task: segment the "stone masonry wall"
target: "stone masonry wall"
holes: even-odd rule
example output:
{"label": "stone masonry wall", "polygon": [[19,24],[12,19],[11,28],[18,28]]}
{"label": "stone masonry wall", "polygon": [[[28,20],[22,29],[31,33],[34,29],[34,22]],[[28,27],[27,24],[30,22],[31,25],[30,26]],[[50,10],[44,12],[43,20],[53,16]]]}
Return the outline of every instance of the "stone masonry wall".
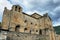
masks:
{"label": "stone masonry wall", "polygon": [[20,33],[12,32],[8,32],[7,36],[7,40],[49,40],[49,36],[47,35],[40,35],[27,33]]}

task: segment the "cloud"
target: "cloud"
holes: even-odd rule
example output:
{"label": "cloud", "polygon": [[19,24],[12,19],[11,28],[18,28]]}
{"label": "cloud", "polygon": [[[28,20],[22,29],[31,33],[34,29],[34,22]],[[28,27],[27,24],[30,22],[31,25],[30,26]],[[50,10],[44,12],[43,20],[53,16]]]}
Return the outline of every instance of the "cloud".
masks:
{"label": "cloud", "polygon": [[55,16],[56,18],[60,18],[60,6],[56,7],[54,10]]}
{"label": "cloud", "polygon": [[2,7],[2,11],[4,7],[8,7],[6,8],[11,9],[12,4],[8,1],[6,0],[2,1],[4,0],[0,0],[0,6],[1,6],[0,10]]}
{"label": "cloud", "polygon": [[54,3],[60,3],[60,0],[53,0]]}
{"label": "cloud", "polygon": [[[50,11],[56,7],[57,6],[54,2],[53,0],[44,0],[46,1],[42,0],[36,0],[38,1],[32,0],[8,0],[13,4],[18,4],[22,6],[23,6],[24,9],[26,8],[26,9],[30,11],[33,10],[41,11],[50,10]],[[24,11],[25,11],[26,10],[24,10]]]}
{"label": "cloud", "polygon": [[19,6],[23,7],[24,10],[22,11],[26,11],[29,10],[27,11],[31,10],[32,5],[30,4],[30,0],[8,0],[11,4],[16,5],[21,5]]}
{"label": "cloud", "polygon": [[60,25],[60,6],[58,6],[52,11],[55,13],[53,19],[53,24],[57,26],[58,25]]}
{"label": "cloud", "polygon": [[7,7],[7,9],[11,9],[12,4],[8,1],[6,0],[0,0],[0,21],[2,21],[2,18],[4,7]]}
{"label": "cloud", "polygon": [[57,26],[60,25],[60,18],[58,19],[54,22],[53,21],[53,26]]}

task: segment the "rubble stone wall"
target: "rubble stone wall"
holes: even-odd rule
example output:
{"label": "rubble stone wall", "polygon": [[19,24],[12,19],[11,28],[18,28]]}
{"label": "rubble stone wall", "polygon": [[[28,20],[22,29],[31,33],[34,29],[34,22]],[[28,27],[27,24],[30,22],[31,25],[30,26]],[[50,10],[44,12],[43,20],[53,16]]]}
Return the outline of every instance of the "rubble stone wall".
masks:
{"label": "rubble stone wall", "polygon": [[49,39],[48,35],[40,35],[27,33],[20,33],[12,32],[8,32],[7,36],[7,40],[49,40]]}

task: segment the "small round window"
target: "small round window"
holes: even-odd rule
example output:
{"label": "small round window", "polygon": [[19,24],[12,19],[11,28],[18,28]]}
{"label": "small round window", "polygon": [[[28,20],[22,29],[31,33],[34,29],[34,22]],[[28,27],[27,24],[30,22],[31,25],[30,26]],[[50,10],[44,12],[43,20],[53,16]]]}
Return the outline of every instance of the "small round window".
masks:
{"label": "small round window", "polygon": [[27,30],[27,28],[24,28],[24,30]]}
{"label": "small round window", "polygon": [[27,21],[28,20],[23,21],[26,23]]}

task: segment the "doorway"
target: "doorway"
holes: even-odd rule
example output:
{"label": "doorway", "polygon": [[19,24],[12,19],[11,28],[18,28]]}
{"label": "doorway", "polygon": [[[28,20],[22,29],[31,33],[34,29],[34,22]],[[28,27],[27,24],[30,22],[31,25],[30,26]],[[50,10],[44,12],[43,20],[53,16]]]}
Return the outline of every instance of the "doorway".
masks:
{"label": "doorway", "polygon": [[20,26],[21,25],[16,25],[15,30],[17,32],[19,32]]}
{"label": "doorway", "polygon": [[39,33],[41,36],[42,34],[42,30],[40,28]]}

